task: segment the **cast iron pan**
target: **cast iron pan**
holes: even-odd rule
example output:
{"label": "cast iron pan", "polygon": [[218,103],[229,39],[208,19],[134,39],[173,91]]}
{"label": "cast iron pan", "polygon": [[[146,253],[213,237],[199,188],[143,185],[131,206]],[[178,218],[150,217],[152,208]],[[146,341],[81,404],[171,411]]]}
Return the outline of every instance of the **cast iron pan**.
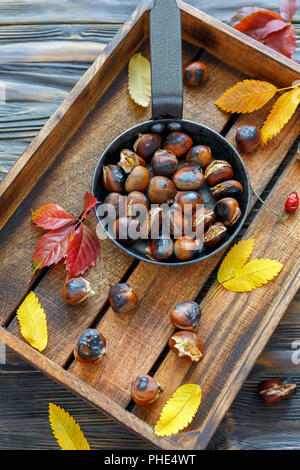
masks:
{"label": "cast iron pan", "polygon": [[[126,245],[113,238],[107,230],[108,235],[118,247],[134,257],[147,262],[160,265],[175,266],[198,262],[214,255],[225,247],[235,238],[242,227],[248,214],[250,199],[250,189],[249,178],[244,163],[235,148],[219,134],[213,130],[198,123],[182,119],[183,94],[182,83],[182,60],[180,11],[175,0],[156,0],[150,14],[150,39],[152,94],[152,120],[137,125],[127,130],[117,137],[106,149],[101,156],[96,167],[92,184],[92,191],[97,200],[102,202],[108,194],[102,183],[102,167],[109,164],[117,164],[120,158],[120,151],[125,148],[132,149],[135,141],[140,133],[144,134],[151,132],[151,126],[158,122],[164,123],[166,130],[164,137],[169,133],[167,124],[176,122],[180,123],[184,132],[191,136],[195,145],[200,144],[209,146],[212,151],[213,159],[227,160],[233,168],[234,176],[243,186],[243,193],[239,201],[242,215],[236,224],[231,227],[227,227],[227,235],[216,247],[212,248],[203,247],[197,258],[189,261],[181,262],[173,256],[166,262],[151,260],[145,255],[145,248],[148,242],[140,240],[130,245]],[[200,191],[206,206],[214,210],[215,202],[208,186],[205,182]],[[98,220],[101,224],[101,217],[97,215]]]}

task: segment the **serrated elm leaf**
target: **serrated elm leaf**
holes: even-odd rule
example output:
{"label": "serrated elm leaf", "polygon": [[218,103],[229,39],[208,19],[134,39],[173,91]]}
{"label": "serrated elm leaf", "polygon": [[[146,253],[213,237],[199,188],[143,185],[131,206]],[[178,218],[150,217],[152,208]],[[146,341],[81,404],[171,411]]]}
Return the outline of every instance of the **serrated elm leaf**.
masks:
{"label": "serrated elm leaf", "polygon": [[94,232],[85,225],[81,224],[75,231],[74,236],[69,244],[66,254],[66,267],[68,271],[68,279],[77,275],[82,274],[92,266],[95,266],[97,260],[100,255],[100,244],[98,239]]}
{"label": "serrated elm leaf", "polygon": [[297,10],[298,4],[297,5],[297,0],[281,0],[280,7],[280,13],[284,20],[288,22],[291,22]]}
{"label": "serrated elm leaf", "polygon": [[35,268],[35,270],[43,267],[58,263],[60,261],[64,258],[69,242],[73,235],[75,227],[75,225],[67,225],[57,229],[49,231],[42,236],[39,241],[36,248],[35,252],[33,256],[33,261]]}
{"label": "serrated elm leaf", "polygon": [[88,213],[92,210],[97,203],[98,202],[97,200],[91,193],[87,192],[84,197],[84,212],[82,216],[82,219],[86,219],[88,217]]}
{"label": "serrated elm leaf", "polygon": [[56,204],[48,204],[43,206],[36,211],[32,211],[32,219],[35,224],[42,228],[46,230],[52,230],[57,229],[71,222],[75,222],[77,219],[70,214],[58,205]]}

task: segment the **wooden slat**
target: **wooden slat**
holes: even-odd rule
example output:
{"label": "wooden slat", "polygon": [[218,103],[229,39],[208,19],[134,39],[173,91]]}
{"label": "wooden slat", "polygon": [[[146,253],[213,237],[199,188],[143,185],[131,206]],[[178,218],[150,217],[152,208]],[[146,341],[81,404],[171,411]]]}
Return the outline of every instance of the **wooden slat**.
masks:
{"label": "wooden slat", "polygon": [[[203,314],[198,331],[205,342],[206,352],[203,361],[198,365],[191,366],[187,361],[180,360],[175,354],[170,352],[154,376],[166,391],[163,403],[181,383],[200,383],[203,395],[200,411],[187,431],[191,431],[176,437],[175,440],[185,446],[194,446],[204,448],[249,372],[296,292],[300,285],[299,266],[299,253],[297,249],[300,232],[300,227],[296,216],[280,224],[277,219],[268,209],[263,208],[245,234],[243,238],[255,238],[256,242],[252,258],[269,258],[279,260],[284,266],[283,271],[275,281],[250,293],[219,292],[213,299],[209,300],[209,296],[218,284],[214,284],[202,303]],[[287,187],[299,187],[300,182],[299,163],[294,159],[276,185],[268,199],[269,204],[276,208],[283,207],[286,197]],[[151,424],[157,420],[162,406],[162,399],[145,411],[136,410],[137,414]]]}

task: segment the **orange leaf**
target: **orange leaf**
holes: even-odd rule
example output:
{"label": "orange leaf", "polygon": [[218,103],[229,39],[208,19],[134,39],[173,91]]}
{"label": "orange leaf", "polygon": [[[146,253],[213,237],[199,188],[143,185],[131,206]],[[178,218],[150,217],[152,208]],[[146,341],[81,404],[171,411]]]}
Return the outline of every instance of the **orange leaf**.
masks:
{"label": "orange leaf", "polygon": [[244,80],[244,81],[236,83],[233,87],[229,89],[217,100],[215,104],[225,111],[233,113],[245,113],[252,112],[262,107],[275,95],[277,88],[268,82],[256,80]]}
{"label": "orange leaf", "polygon": [[271,11],[265,10],[256,11],[242,19],[238,24],[234,26],[235,29],[241,32],[248,34],[253,31],[262,28],[270,21],[275,19],[282,20],[284,19],[277,13]]}
{"label": "orange leaf", "polygon": [[290,119],[293,115],[296,110],[298,105],[300,102],[300,87],[296,87],[280,96],[278,100],[275,103],[262,128],[262,141],[264,145],[271,139],[279,133],[284,126]]}

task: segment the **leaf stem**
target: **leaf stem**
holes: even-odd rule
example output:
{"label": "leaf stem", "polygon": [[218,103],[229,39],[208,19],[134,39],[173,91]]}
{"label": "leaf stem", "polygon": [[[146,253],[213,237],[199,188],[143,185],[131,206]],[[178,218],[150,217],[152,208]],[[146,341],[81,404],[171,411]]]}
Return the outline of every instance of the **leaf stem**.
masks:
{"label": "leaf stem", "polygon": [[259,195],[255,190],[251,184],[250,182],[250,187],[252,191],[259,201],[270,210],[273,214],[277,216],[280,221],[283,221],[284,219],[284,218],[280,213],[276,211],[265,202]]}
{"label": "leaf stem", "polygon": [[219,290],[222,286],[222,284],[220,284],[213,292],[210,296],[209,299],[210,300]]}

